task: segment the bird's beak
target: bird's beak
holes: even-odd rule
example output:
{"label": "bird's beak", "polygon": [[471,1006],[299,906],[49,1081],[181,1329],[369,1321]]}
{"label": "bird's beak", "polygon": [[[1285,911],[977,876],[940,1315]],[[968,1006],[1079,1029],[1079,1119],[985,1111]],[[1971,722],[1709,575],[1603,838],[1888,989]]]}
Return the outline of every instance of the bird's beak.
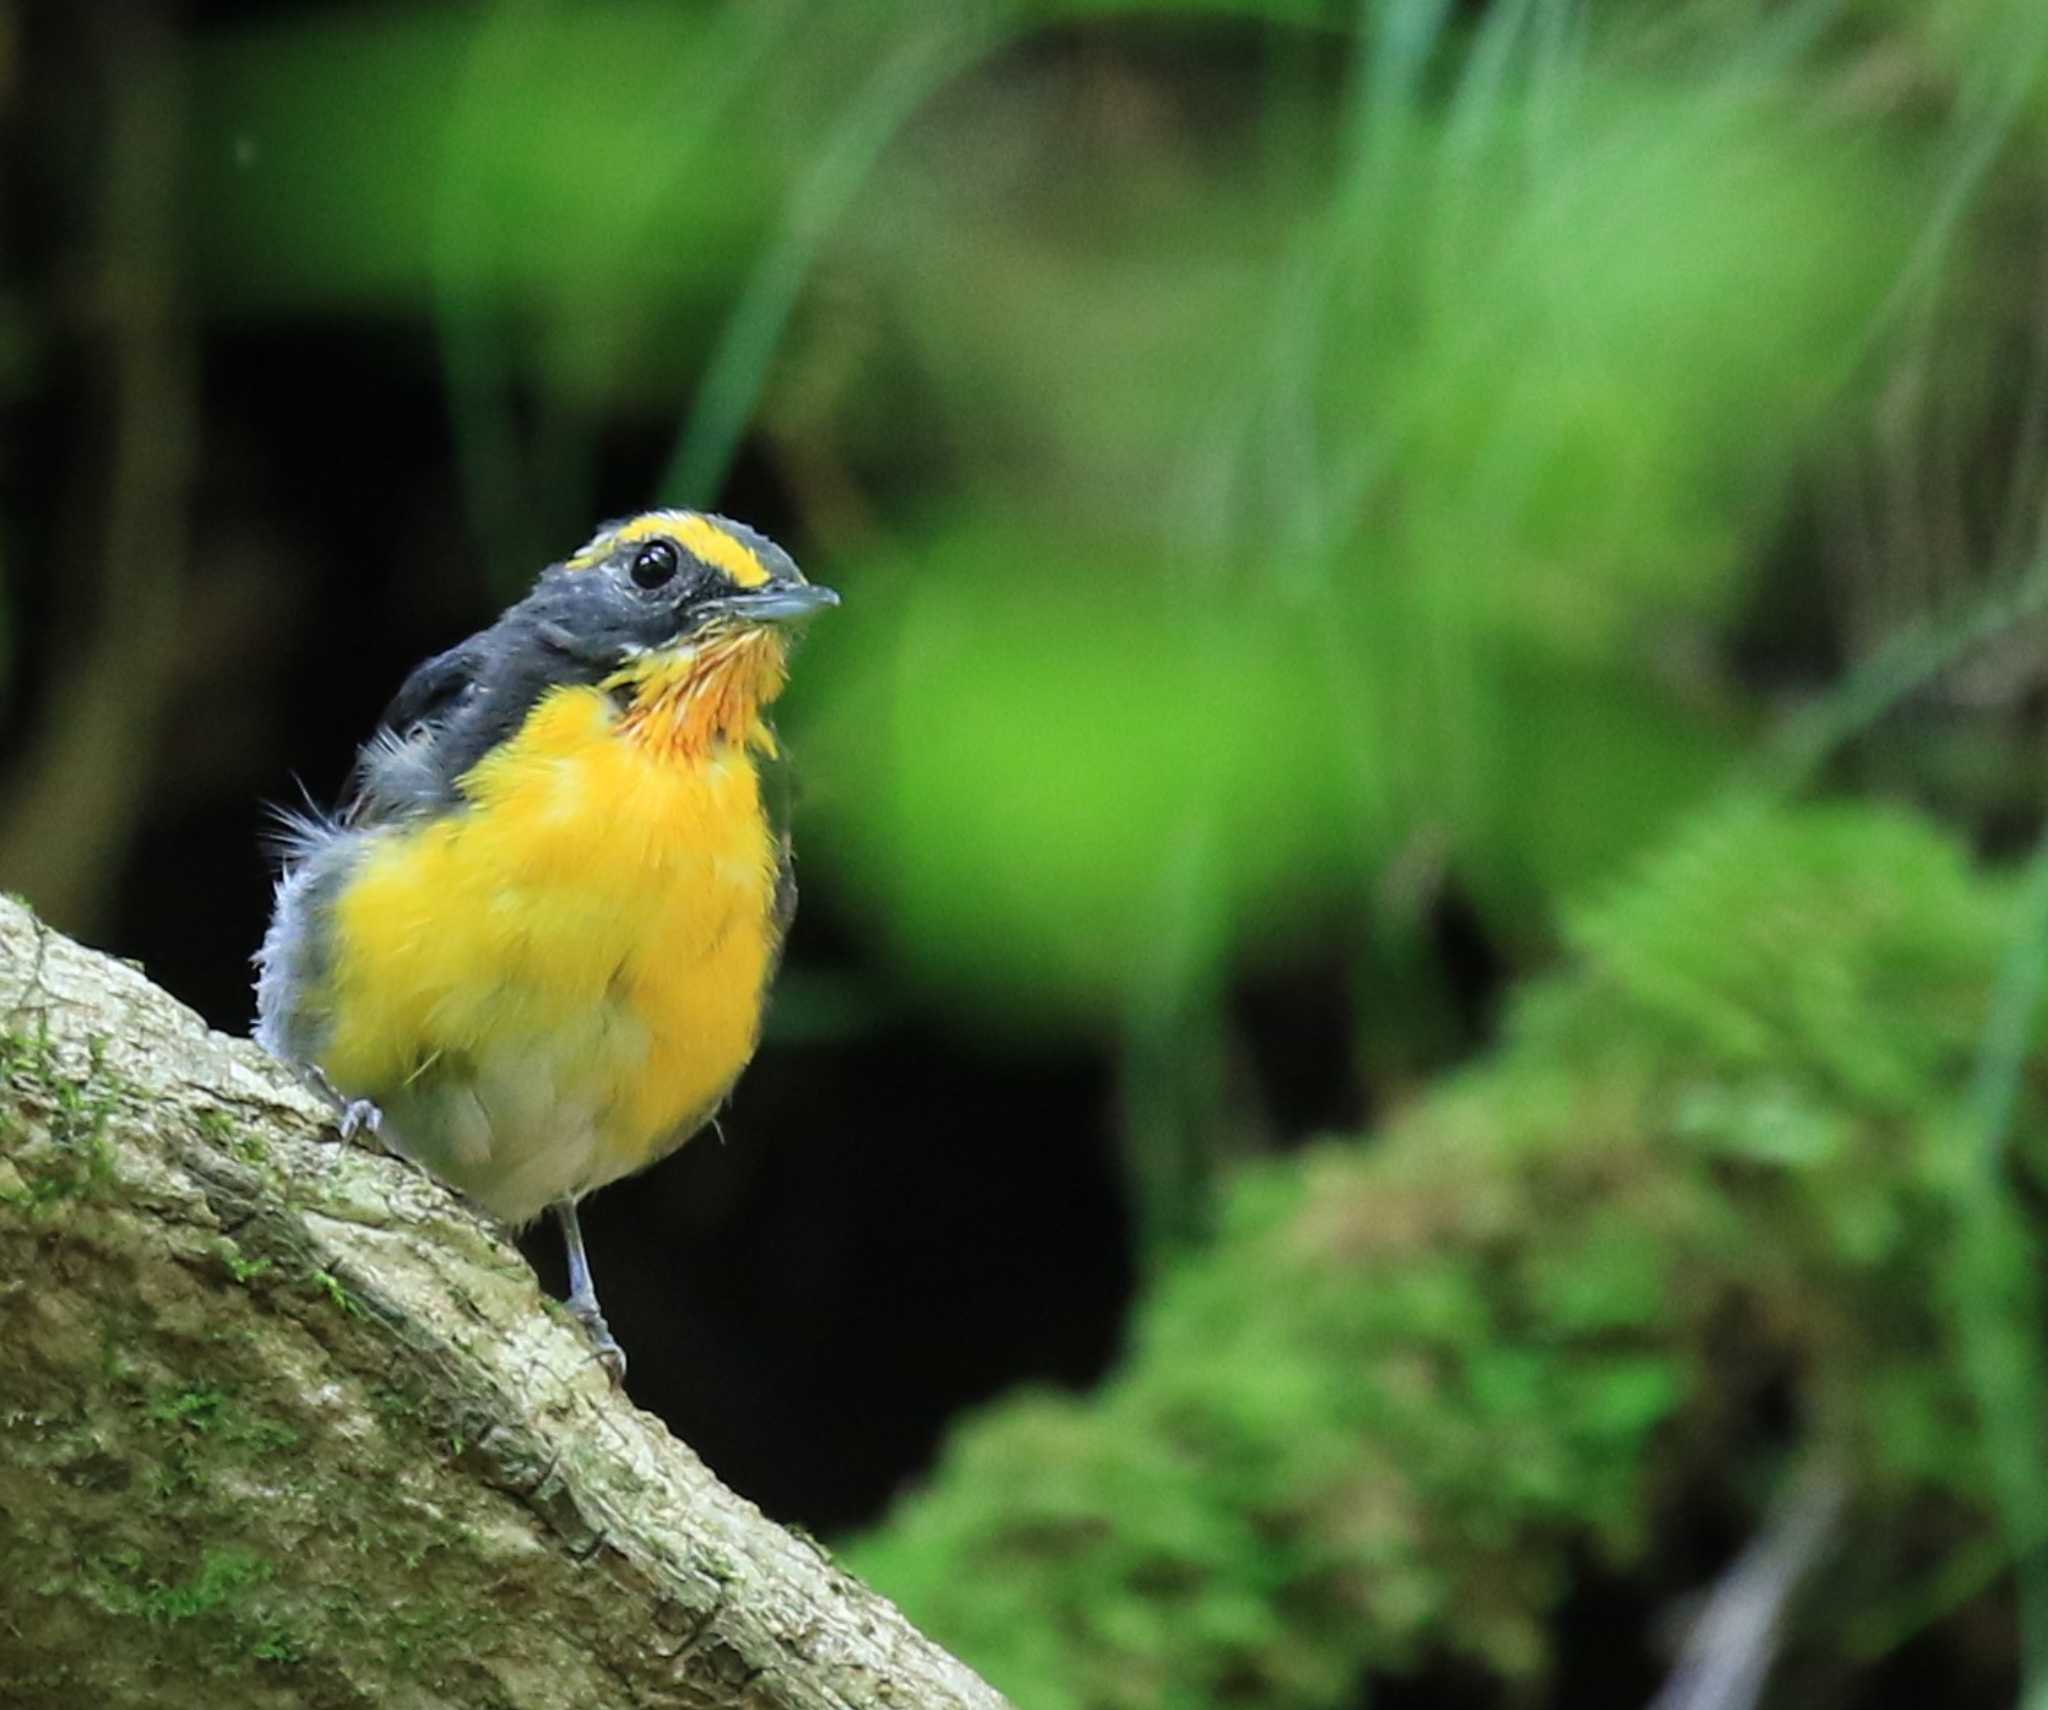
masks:
{"label": "bird's beak", "polygon": [[840,604],[839,597],[831,588],[805,583],[794,583],[767,587],[722,597],[708,606],[709,612],[751,623],[792,623]]}

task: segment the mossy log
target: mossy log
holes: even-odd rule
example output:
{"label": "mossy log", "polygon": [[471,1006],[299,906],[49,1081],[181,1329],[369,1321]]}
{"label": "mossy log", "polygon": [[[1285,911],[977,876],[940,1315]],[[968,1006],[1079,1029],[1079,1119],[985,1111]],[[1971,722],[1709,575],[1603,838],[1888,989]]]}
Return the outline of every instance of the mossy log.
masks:
{"label": "mossy log", "polygon": [[606,1381],[576,1326],[549,1302],[504,1236],[412,1166],[338,1138],[329,1110],[251,1045],[216,1034],[132,968],[79,947],[0,900],[0,1702],[13,1706],[200,1704],[229,1694],[242,1706],[869,1706],[999,1707],[1001,1698],[805,1540],[769,1522]]}

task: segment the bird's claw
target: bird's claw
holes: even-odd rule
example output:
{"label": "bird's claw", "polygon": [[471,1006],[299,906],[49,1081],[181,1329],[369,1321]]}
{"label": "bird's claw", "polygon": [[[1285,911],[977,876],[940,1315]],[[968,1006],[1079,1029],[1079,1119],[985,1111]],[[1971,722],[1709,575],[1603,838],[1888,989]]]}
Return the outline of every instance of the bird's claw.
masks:
{"label": "bird's claw", "polygon": [[381,1110],[374,1102],[364,1099],[345,1100],[336,1127],[343,1141],[351,1142],[364,1133],[375,1138],[380,1132],[383,1118]]}
{"label": "bird's claw", "polygon": [[594,1300],[586,1303],[572,1299],[565,1304],[584,1330],[596,1358],[616,1389],[623,1386],[627,1368],[626,1353],[611,1332],[605,1319]]}
{"label": "bird's claw", "polygon": [[344,1143],[352,1142],[360,1135],[379,1136],[384,1114],[372,1100],[348,1098],[318,1064],[302,1064],[307,1079],[338,1111],[335,1127]]}

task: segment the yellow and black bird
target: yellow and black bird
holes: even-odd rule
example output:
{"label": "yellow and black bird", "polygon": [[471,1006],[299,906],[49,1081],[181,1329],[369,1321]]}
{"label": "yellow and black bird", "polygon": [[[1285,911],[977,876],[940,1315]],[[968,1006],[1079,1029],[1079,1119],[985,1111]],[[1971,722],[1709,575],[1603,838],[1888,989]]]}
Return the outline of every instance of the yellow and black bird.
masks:
{"label": "yellow and black bird", "polygon": [[664,509],[606,526],[484,631],[415,669],[359,755],[346,804],[336,816],[289,815],[273,919],[258,958],[258,1041],[320,1079],[387,1142],[515,1226],[554,1208],[568,1247],[571,1308],[616,1378],[625,1361],[600,1312],[577,1220],[578,1199],[661,1158],[707,1124],[750,1059],[795,896],[788,842],[769,822],[758,763],[778,752],[766,711],[784,686],[791,624],[837,602],[756,531],[716,516]]}

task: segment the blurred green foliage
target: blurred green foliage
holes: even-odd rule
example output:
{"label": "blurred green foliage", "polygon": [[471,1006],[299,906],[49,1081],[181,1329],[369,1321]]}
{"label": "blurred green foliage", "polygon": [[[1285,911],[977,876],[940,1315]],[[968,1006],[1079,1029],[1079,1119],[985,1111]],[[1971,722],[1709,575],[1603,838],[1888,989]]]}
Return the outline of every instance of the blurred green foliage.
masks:
{"label": "blurred green foliage", "polygon": [[[813,738],[833,742],[822,838],[854,851],[870,897],[920,969],[984,989],[1111,1001],[1173,907],[1217,923],[1216,949],[1242,948],[1288,914],[1349,905],[1418,825],[1430,827],[1510,935],[1545,898],[1594,878],[1717,778],[1745,733],[1726,705],[1694,704],[1656,665],[1659,638],[1728,618],[1791,467],[1898,262],[1897,226],[1876,219],[1869,164],[1813,145],[1754,102],[1695,116],[1673,97],[1630,101],[1560,137],[1557,184],[1532,197],[1521,150],[1429,135],[1402,140],[1421,165],[1398,207],[1324,214],[1321,183],[1295,183],[1295,244],[1317,287],[1290,291],[1290,259],[1248,261],[1227,203],[1110,244],[1076,218],[1049,269],[1041,240],[998,227],[947,269],[903,267],[906,309],[977,507],[966,524],[940,519],[850,574],[867,607],[819,638]],[[974,215],[966,207],[896,236],[890,255],[920,257]],[[1277,470],[1296,410],[1305,467]],[[1433,195],[1450,157],[1457,198]]]}
{"label": "blurred green foliage", "polygon": [[[1975,874],[1958,848],[1906,818],[1853,808],[1783,812],[1738,807],[1713,815],[1574,924],[1571,967],[1521,995],[1502,1051],[1442,1087],[1375,1140],[1249,1171],[1232,1186],[1216,1243],[1171,1268],[1139,1315],[1127,1364],[1090,1400],[1034,1394],[999,1405],[961,1429],[932,1485],[851,1552],[851,1563],[1020,1702],[1046,1707],[1352,1702],[1363,1678],[1453,1656],[1526,1690],[1546,1677],[1554,1606],[1587,1556],[1641,1572],[1704,1480],[1758,1522],[1787,1450],[1770,1414],[1788,1407],[1804,1447],[1854,1491],[1853,1548],[1835,1556],[1806,1623],[1820,1693],[2010,1562],[1965,1331],[1938,1279],[1969,1270],[1981,1206],[1959,1186],[1975,1143],[1970,1084],[2000,956],[2016,924],[2011,887]],[[2024,1130],[2041,1132],[2039,1018],[2028,1025]],[[1930,1558],[1967,1567],[1962,1587],[1925,1572]]]}
{"label": "blurred green foliage", "polygon": [[[205,132],[196,152],[197,279],[212,313],[413,312],[425,302],[470,315],[507,306],[555,334],[522,349],[551,386],[606,390],[646,371],[614,366],[598,340],[630,334],[642,360],[661,350],[644,318],[655,309],[683,324],[703,319],[759,229],[795,153],[795,136],[758,109],[787,85],[745,90],[742,10],[648,5],[566,9],[517,4],[509,7],[367,8],[261,26],[202,43],[195,78]],[[680,361],[645,380],[673,387],[688,371]],[[743,124],[732,110],[744,94],[750,111]]]}

